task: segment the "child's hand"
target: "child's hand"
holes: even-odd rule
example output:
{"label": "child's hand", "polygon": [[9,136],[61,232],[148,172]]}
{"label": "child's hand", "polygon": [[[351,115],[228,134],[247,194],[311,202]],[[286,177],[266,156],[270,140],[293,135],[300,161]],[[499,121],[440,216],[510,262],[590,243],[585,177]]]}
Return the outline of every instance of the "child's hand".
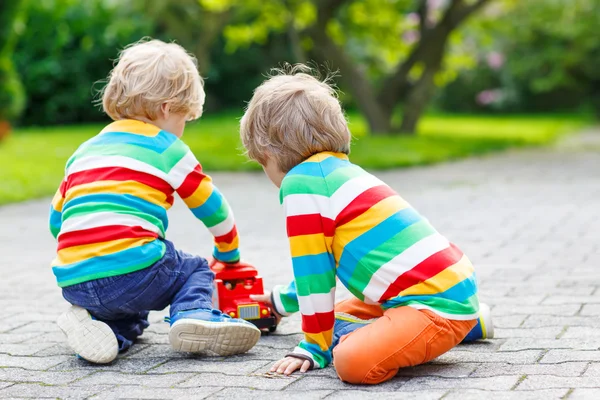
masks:
{"label": "child's hand", "polygon": [[275,308],[272,303],[271,298],[271,292],[269,291],[265,291],[264,294],[260,295],[250,295],[249,297],[253,300],[255,301],[264,303],[269,305],[276,319],[277,326],[280,322],[282,318],[282,316],[276,312]]}
{"label": "child's hand", "polygon": [[295,371],[299,369],[303,373],[307,371],[310,367],[310,361],[288,356],[278,361],[274,364],[270,370],[270,372],[275,372],[280,374],[291,375]]}

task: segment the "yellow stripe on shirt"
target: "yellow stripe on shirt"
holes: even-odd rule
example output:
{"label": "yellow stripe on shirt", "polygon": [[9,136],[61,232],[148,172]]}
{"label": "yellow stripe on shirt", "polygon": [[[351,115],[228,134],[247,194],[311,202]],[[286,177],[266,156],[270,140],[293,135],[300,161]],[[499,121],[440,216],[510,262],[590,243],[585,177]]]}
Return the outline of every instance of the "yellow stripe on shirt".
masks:
{"label": "yellow stripe on shirt", "polygon": [[215,244],[219,252],[227,252],[235,250],[239,247],[239,235],[237,235],[231,243],[221,242],[216,242]]}
{"label": "yellow stripe on shirt", "polygon": [[64,203],[64,199],[59,188],[55,194],[51,203],[54,210],[58,212],[62,212],[62,210]]}
{"label": "yellow stripe on shirt", "polygon": [[318,345],[322,349],[320,350],[326,351],[329,347],[332,342],[333,332],[333,327],[332,329],[315,334],[311,333],[305,333],[305,338],[307,342]]}
{"label": "yellow stripe on shirt", "polygon": [[381,222],[403,209],[409,207],[409,204],[399,196],[395,195],[381,200],[363,213],[345,224],[341,225],[336,228],[335,237],[333,244],[333,252],[338,260],[346,244],[347,244],[369,230],[372,227],[377,225]]}
{"label": "yellow stripe on shirt", "polygon": [[88,183],[76,186],[68,190],[65,195],[65,201],[67,202],[72,199],[82,196],[93,194],[107,193],[110,194],[129,194],[152,203],[168,209],[172,206],[166,201],[167,197],[165,193],[144,184],[134,181],[120,181],[106,180]]}
{"label": "yellow stripe on shirt", "polygon": [[128,120],[122,120],[116,121],[110,124],[101,131],[101,133],[112,132],[127,132],[144,136],[148,137],[152,137],[157,136],[161,129],[151,124],[136,120],[126,119]]}
{"label": "yellow stripe on shirt", "polygon": [[143,245],[156,239],[152,237],[130,238],[118,239],[106,242],[94,243],[66,248],[62,249],[57,252],[57,256],[52,266],[62,266],[79,262],[95,257],[107,255]]}
{"label": "yellow stripe on shirt", "polygon": [[331,237],[327,238],[323,233],[317,233],[315,234],[311,234],[295,236],[289,238],[290,246],[292,257],[298,257],[308,255],[314,255],[324,253],[330,251],[327,244],[328,240],[331,244]]}
{"label": "yellow stripe on shirt", "polygon": [[201,181],[199,185],[195,191],[189,196],[183,200],[187,206],[191,209],[199,207],[205,203],[213,192],[213,188],[212,179],[206,175]]}
{"label": "yellow stripe on shirt", "polygon": [[474,273],[474,268],[469,259],[464,254],[463,257],[456,263],[423,282],[412,286],[401,292],[400,292],[399,296],[417,295],[427,295],[440,293],[446,291],[460,282],[470,277]]}

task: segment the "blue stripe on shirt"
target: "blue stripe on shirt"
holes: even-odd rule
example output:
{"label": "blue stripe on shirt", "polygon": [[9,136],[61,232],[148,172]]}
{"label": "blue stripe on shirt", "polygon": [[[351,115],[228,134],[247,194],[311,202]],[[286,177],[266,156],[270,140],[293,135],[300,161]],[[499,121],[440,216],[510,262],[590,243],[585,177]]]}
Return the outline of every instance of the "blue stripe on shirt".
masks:
{"label": "blue stripe on shirt", "polygon": [[177,140],[177,136],[161,130],[156,136],[152,137],[126,132],[106,132],[94,137],[85,143],[84,146],[94,146],[118,144],[125,144],[137,146],[148,149],[160,154],[166,150]]}
{"label": "blue stripe on shirt", "polygon": [[373,250],[392,238],[408,227],[424,219],[413,208],[407,208],[395,213],[366,232],[345,245],[338,263],[341,267],[338,270],[338,275],[343,282],[348,282],[354,273],[361,259]]}
{"label": "blue stripe on shirt", "polygon": [[332,254],[325,252],[320,254],[295,257],[292,260],[294,275],[296,278],[314,274],[324,274],[335,270],[335,261]]}
{"label": "blue stripe on shirt", "polygon": [[201,219],[206,218],[212,215],[220,209],[223,201],[223,197],[219,191],[216,186],[213,186],[213,190],[211,194],[205,202],[201,205],[197,207],[190,209],[196,218]]}

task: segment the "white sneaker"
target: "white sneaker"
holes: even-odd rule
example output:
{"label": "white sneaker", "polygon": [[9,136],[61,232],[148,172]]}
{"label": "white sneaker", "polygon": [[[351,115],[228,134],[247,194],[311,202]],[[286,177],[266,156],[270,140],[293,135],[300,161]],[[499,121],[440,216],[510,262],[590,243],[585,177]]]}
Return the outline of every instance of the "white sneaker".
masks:
{"label": "white sneaker", "polygon": [[480,303],[480,310],[479,323],[481,326],[482,333],[483,335],[482,339],[490,339],[494,338],[494,327],[493,323],[490,309],[488,305],[484,303]]}
{"label": "white sneaker", "polygon": [[69,346],[80,357],[90,362],[94,363],[103,364],[112,362],[117,357],[118,351],[118,344],[116,336],[110,327],[105,323],[100,321],[94,320],[86,309],[78,306],[71,306],[69,310],[61,315],[57,321],[59,327],[67,337]]}

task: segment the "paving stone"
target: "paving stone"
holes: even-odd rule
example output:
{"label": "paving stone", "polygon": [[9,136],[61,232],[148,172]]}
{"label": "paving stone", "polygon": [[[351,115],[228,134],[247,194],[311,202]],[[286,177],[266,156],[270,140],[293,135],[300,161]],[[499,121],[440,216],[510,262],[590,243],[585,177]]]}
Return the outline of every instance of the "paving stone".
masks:
{"label": "paving stone", "polygon": [[456,348],[456,350],[464,351],[468,351],[480,353],[486,353],[497,352],[506,340],[507,339],[490,339],[486,340],[482,340],[474,342],[466,343],[459,344]]}
{"label": "paving stone", "polygon": [[571,392],[571,393],[568,397],[569,400],[595,400],[600,398],[600,388],[577,388]]}
{"label": "paving stone", "polygon": [[[137,385],[153,387],[171,387],[188,379],[195,375],[188,373],[156,374],[128,374],[117,372],[103,372],[101,371],[88,376],[73,383],[72,386],[82,386],[87,387],[95,385]],[[213,386],[220,386],[218,385],[210,385]]]}
{"label": "paving stone", "polygon": [[[531,328],[495,328],[494,337],[498,339],[517,338],[530,338],[549,339],[553,339],[563,333],[564,327],[557,326],[555,327]],[[562,338],[567,338],[563,334]]]}
{"label": "paving stone", "polygon": [[179,387],[203,387],[207,386],[230,387],[239,387],[259,389],[270,390],[280,390],[286,387],[302,377],[299,373],[289,376],[278,375],[271,377],[267,377],[259,374],[253,375],[229,375],[218,373],[204,373],[195,376],[176,386]]}
{"label": "paving stone", "polygon": [[179,389],[173,388],[149,388],[133,386],[122,386],[104,391],[93,397],[94,400],[130,399],[171,399],[194,400],[204,399],[208,397],[215,398],[214,394],[222,390],[224,388],[214,387],[206,387]]}
{"label": "paving stone", "polygon": [[492,314],[493,318],[494,326],[500,328],[518,328],[520,327],[525,323],[523,322],[529,317],[525,315],[521,315],[499,316],[497,317]]}
{"label": "paving stone", "polygon": [[150,344],[155,344],[166,345],[169,343],[168,338],[168,334],[161,334],[153,332],[144,332],[144,334],[139,338],[134,347],[141,345]]}
{"label": "paving stone", "polygon": [[69,360],[62,363],[49,369],[49,371],[76,371],[84,369],[91,372],[104,371],[120,372],[132,374],[140,374],[148,372],[159,366],[167,361],[166,359],[158,358],[132,359],[124,359],[118,358],[110,364],[94,364],[77,358],[73,356]]}
{"label": "paving stone", "polygon": [[[192,360],[195,362],[211,362],[221,360],[222,358],[174,351],[170,345],[151,345],[136,353],[129,355],[125,355],[125,358],[158,358],[181,359]],[[228,359],[237,360],[253,360],[258,359],[270,361],[271,360],[275,361],[283,357],[290,352],[290,348],[281,349],[261,347],[256,346],[248,352],[242,355],[232,357],[228,357]]]}
{"label": "paving stone", "polygon": [[492,311],[492,315],[494,319],[498,316],[527,315],[546,315],[569,316],[575,315],[581,309],[581,304],[548,305],[538,305],[534,306],[513,304],[509,305],[501,304],[493,307]]}
{"label": "paving stone", "polygon": [[573,304],[577,305],[586,304],[600,304],[600,296],[589,296],[573,295],[568,296],[550,296],[545,299],[542,303],[544,305],[558,305]]}
{"label": "paving stone", "polygon": [[11,320],[16,321],[34,322],[41,321],[55,322],[61,314],[61,312],[48,312],[44,313],[36,312],[24,312],[22,313],[18,313],[10,317]]}
{"label": "paving stone", "polygon": [[443,363],[445,364],[461,362],[465,363],[466,362],[493,362],[517,364],[522,364],[533,363],[537,361],[544,352],[540,350],[529,350],[509,352],[487,353],[481,353],[466,351],[453,350],[437,358],[432,362],[437,363]]}
{"label": "paving stone", "polygon": [[188,360],[178,360],[168,361],[160,365],[152,370],[152,373],[190,372],[217,372],[225,374],[247,374],[255,371],[267,365],[271,366],[272,363],[264,360],[259,360],[239,361],[233,362],[225,360],[213,361],[208,361],[200,360],[196,362]]}
{"label": "paving stone", "polygon": [[445,398],[446,390],[430,390],[424,391],[404,392],[400,391],[382,392],[373,393],[372,391],[351,389],[352,390],[339,390],[327,397],[327,400],[365,399],[374,397],[378,400],[384,400],[388,399],[393,400],[436,400]]}
{"label": "paving stone", "polygon": [[[12,385],[16,383],[12,382],[0,382],[0,389],[3,389]],[[0,397],[2,394],[2,392],[0,392]]]}
{"label": "paving stone", "polygon": [[23,334],[23,333],[19,334],[7,333],[0,333],[0,344],[16,344],[21,343],[33,338],[41,336],[41,333],[32,332],[32,333]]}
{"label": "paving stone", "polygon": [[451,364],[427,364],[406,368],[400,369],[397,376],[404,376],[408,377],[421,376],[433,376],[454,378],[463,377],[468,377],[476,368],[477,364],[471,363],[453,363]]}
{"label": "paving stone", "polygon": [[585,316],[600,316],[600,304],[585,304],[581,310],[580,315]]}
{"label": "paving stone", "polygon": [[[541,294],[539,295],[531,295],[513,296],[509,296],[489,298],[487,300],[493,305],[501,304],[505,306],[508,305],[518,305],[516,306],[524,305],[531,306],[539,304],[544,300],[546,294]],[[508,276],[508,279],[513,280],[515,279],[511,276]],[[498,278],[495,273],[493,280],[495,280]]]}
{"label": "paving stone", "polygon": [[54,345],[46,343],[41,343],[39,344],[0,344],[0,353],[9,355],[14,356],[25,356],[32,355],[41,351]]}
{"label": "paving stone", "polygon": [[531,375],[533,376],[528,376],[517,386],[516,390],[535,390],[553,388],[595,388],[600,387],[600,376],[590,377],[569,377],[546,375]]}
{"label": "paving stone", "polygon": [[6,319],[2,319],[1,321],[0,319],[0,333],[4,333],[11,332],[18,328],[28,324],[30,322],[26,321],[18,321]]}
{"label": "paving stone", "polygon": [[10,333],[20,333],[41,332],[59,332],[60,334],[60,330],[55,322],[42,321],[40,322],[32,322],[23,324],[17,328],[11,330]]}
{"label": "paving stone", "polygon": [[25,383],[21,384],[16,384],[0,391],[0,396],[3,398],[36,398],[85,399],[106,389],[108,387],[102,386],[79,387],[67,386],[51,386],[34,383]]}
{"label": "paving stone", "polygon": [[61,332],[57,331],[55,332],[51,332],[43,333],[39,332],[35,333],[24,333],[24,335],[32,334],[32,336],[26,340],[22,342],[27,344],[32,343],[54,343],[52,344],[61,343],[66,343],[66,336]]}
{"label": "paving stone", "polygon": [[550,350],[540,359],[539,363],[561,363],[571,361],[587,361],[600,362],[600,351],[587,351],[565,350]]}
{"label": "paving stone", "polygon": [[0,366],[5,367],[14,367],[27,369],[34,370],[44,370],[64,362],[66,358],[58,356],[52,357],[38,357],[16,356],[12,356],[5,354],[0,354]]}
{"label": "paving stone", "polygon": [[442,399],[447,400],[479,400],[483,399],[488,400],[556,400],[563,399],[569,389],[560,389],[538,390],[529,392],[525,391],[521,391],[517,392],[513,391],[500,391],[496,392],[487,390],[466,389],[464,390],[452,390]]}
{"label": "paving stone", "polygon": [[531,315],[525,321],[522,326],[526,328],[548,327],[557,326],[585,326],[597,328],[600,328],[600,318],[591,318],[584,316],[577,316],[563,317],[553,316]]}
{"label": "paving stone", "polygon": [[74,381],[92,373],[92,371],[82,370],[63,372],[35,371],[18,368],[0,368],[0,381],[25,382],[37,382],[50,385],[55,385],[66,384]]}
{"label": "paving stone", "polygon": [[580,327],[574,326],[572,327],[568,327],[561,337],[563,339],[579,339],[586,340],[591,338],[596,339],[600,338],[600,330],[596,328],[584,327]]}
{"label": "paving stone", "polygon": [[579,376],[585,371],[588,366],[588,362],[566,362],[559,364],[514,364],[490,363],[478,364],[475,370],[470,376],[473,377],[489,377],[501,375],[545,375],[568,376]]}
{"label": "paving stone", "polygon": [[[258,400],[263,400],[273,396],[274,394],[272,391],[241,388],[225,388],[217,392],[210,397],[212,399],[228,399],[237,398],[247,400],[257,399]],[[301,400],[314,400],[326,398],[329,399],[333,397],[329,396],[335,391],[331,390],[311,390],[299,392],[295,392],[290,390],[286,390],[275,394],[278,397],[286,400],[290,399],[292,400],[296,399]]]}
{"label": "paving stone", "polygon": [[588,377],[600,377],[600,363],[591,363],[583,376]]}
{"label": "paving stone", "polygon": [[[356,388],[356,385],[352,385],[344,382],[337,378],[331,378],[323,376],[316,376],[308,372],[295,382],[287,387],[285,391],[293,391],[302,392],[308,390],[325,390],[329,389],[338,390],[347,390]],[[377,385],[369,386],[369,391],[393,391],[398,390],[401,386],[413,378],[398,376],[388,381]]]}
{"label": "paving stone", "polygon": [[417,377],[413,378],[405,384],[400,387],[402,391],[433,389],[480,389],[496,391],[505,390],[509,390],[517,384],[521,376],[517,375],[508,375],[504,376],[497,376],[485,378],[457,378],[421,377]]}
{"label": "paving stone", "polygon": [[515,351],[533,349],[563,349],[586,350],[594,350],[600,348],[600,337],[595,338],[577,339],[568,339],[564,338],[558,339],[525,338],[507,339],[505,343],[500,347],[499,351]]}

